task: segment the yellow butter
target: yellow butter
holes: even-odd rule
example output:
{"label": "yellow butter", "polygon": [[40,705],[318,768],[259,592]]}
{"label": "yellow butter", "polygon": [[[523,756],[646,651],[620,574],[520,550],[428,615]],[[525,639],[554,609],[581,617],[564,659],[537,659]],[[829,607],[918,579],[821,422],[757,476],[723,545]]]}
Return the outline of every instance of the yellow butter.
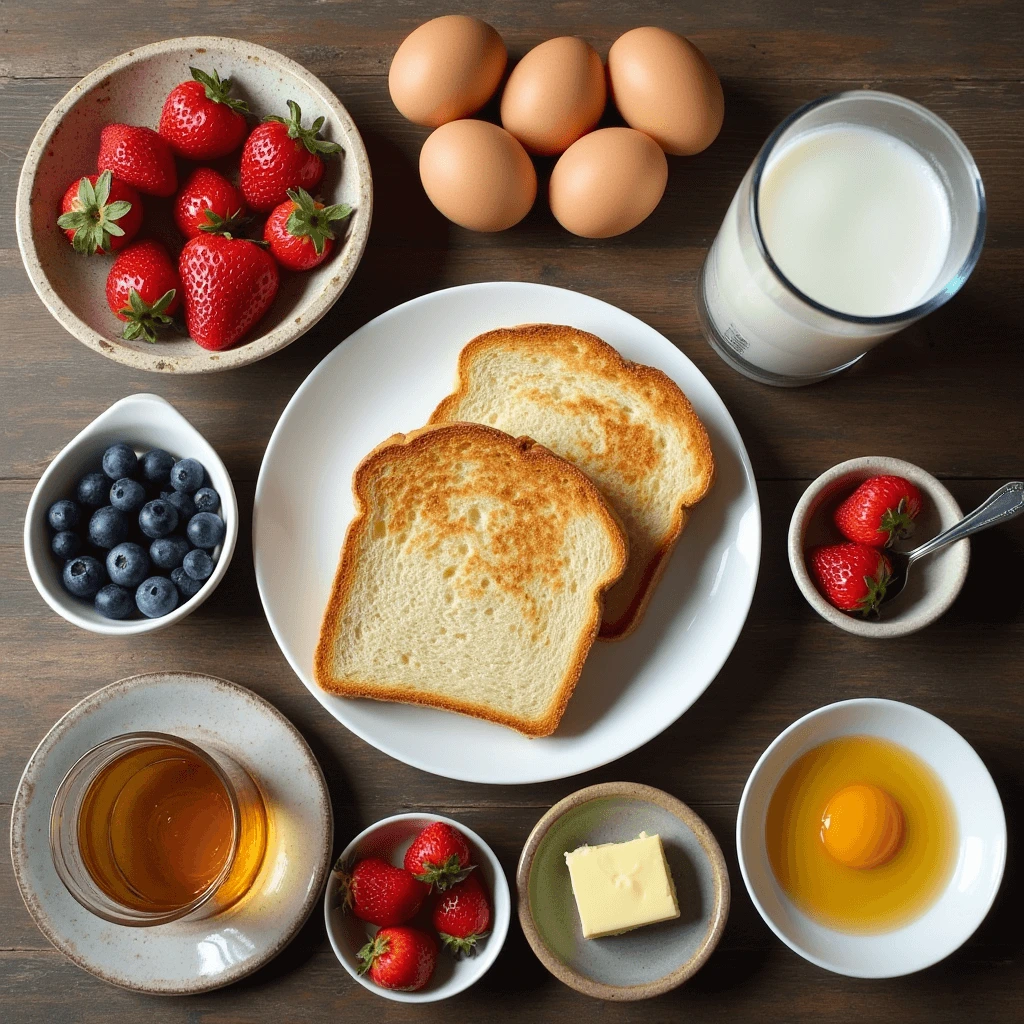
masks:
{"label": "yellow butter", "polygon": [[622,933],[643,926],[677,918],[679,913],[675,890],[659,835],[648,836],[642,831],[637,839],[626,842],[581,847],[565,854],[573,891],[585,938],[595,938]]}

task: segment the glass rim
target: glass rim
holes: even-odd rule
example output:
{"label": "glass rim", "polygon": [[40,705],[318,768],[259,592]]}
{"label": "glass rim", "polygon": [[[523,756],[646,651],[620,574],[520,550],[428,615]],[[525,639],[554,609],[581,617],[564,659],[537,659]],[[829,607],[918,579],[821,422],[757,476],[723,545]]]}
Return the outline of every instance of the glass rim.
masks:
{"label": "glass rim", "polygon": [[[865,325],[890,325],[917,319],[942,306],[960,290],[978,262],[985,238],[987,219],[987,205],[983,182],[972,155],[957,133],[940,117],[922,105],[899,95],[880,90],[861,89],[840,91],[824,95],[801,106],[790,114],[773,130],[755,159],[750,194],[750,211],[754,237],[759,251],[772,273],[785,288],[799,300],[815,310],[841,322]],[[974,182],[977,205],[975,234],[964,262],[939,291],[923,303],[898,313],[881,316],[865,316],[841,312],[815,300],[797,287],[783,272],[770,253],[761,228],[759,201],[761,181],[769,159],[782,135],[801,118],[820,106],[846,98],[864,96],[875,98],[901,106],[914,112],[947,136],[961,155]]]}
{"label": "glass rim", "polygon": [[[51,855],[55,870],[68,893],[89,912],[111,923],[127,926],[151,926],[173,922],[189,915],[209,901],[228,878],[238,853],[241,831],[241,813],[234,786],[219,764],[198,745],[175,735],[151,731],[133,731],[108,738],[96,744],[77,758],[58,787],[51,805],[49,836]],[[169,911],[148,911],[127,907],[103,893],[111,903],[123,908],[122,914],[109,911],[93,902],[83,892],[67,866],[57,838],[60,828],[58,807],[62,810],[70,786],[84,761],[105,747],[126,741],[141,741],[149,745],[162,745],[182,748],[199,757],[214,773],[225,789],[232,812],[232,834],[230,851],[220,872],[202,892],[185,906]],[[86,794],[94,779],[123,751],[102,759],[86,785]],[[78,817],[74,822],[74,840],[77,846]],[[86,869],[86,873],[99,891],[103,891]]]}

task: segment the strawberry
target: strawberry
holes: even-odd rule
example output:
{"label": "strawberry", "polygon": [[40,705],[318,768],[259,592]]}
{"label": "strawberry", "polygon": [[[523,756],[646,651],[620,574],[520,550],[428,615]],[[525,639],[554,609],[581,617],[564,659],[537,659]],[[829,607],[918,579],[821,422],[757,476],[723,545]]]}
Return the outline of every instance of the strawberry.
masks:
{"label": "strawberry", "polygon": [[110,170],[113,175],[143,193],[163,197],[171,196],[178,187],[173,153],[167,141],[150,128],[120,124],[108,124],[101,131],[97,168],[99,172]]}
{"label": "strawberry", "polygon": [[465,879],[474,868],[470,863],[470,850],[467,842],[460,832],[445,822],[438,821],[426,826],[416,837],[405,855],[404,866],[417,879],[442,891]]}
{"label": "strawberry", "polygon": [[431,935],[418,929],[404,926],[382,928],[357,954],[362,963],[359,972],[368,974],[375,983],[384,988],[402,991],[415,991],[423,988],[429,981],[433,973],[437,956],[437,943]]}
{"label": "strawberry", "polygon": [[896,540],[910,536],[914,529],[914,521],[921,509],[921,494],[917,487],[902,477],[890,475],[879,475],[866,480],[836,508],[834,522],[845,537],[852,541],[875,547],[889,547]]}
{"label": "strawberry", "polygon": [[841,610],[860,613],[866,616],[876,612],[885,595],[892,568],[888,557],[877,549],[862,544],[847,542],[812,548],[808,553],[808,566],[818,588],[830,603]]}
{"label": "strawberry", "polygon": [[143,212],[141,200],[135,189],[116,179],[107,171],[97,175],[85,176],[71,184],[63,196],[61,207],[62,212],[57,221],[58,226],[63,229],[76,251],[88,254],[101,254],[122,249],[131,241],[141,227]]}
{"label": "strawberry", "polygon": [[193,160],[210,160],[225,156],[242,144],[247,128],[244,114],[249,109],[243,100],[230,97],[231,79],[221,80],[216,70],[209,74],[190,66],[192,80],[183,82],[173,88],[167,97],[159,121],[158,132],[180,157]]}
{"label": "strawberry", "polygon": [[232,233],[245,218],[245,203],[239,190],[217,171],[207,167],[198,167],[189,177],[175,198],[174,207],[174,219],[180,231],[187,238],[199,237],[203,232],[222,233]]}
{"label": "strawberry", "polygon": [[179,258],[179,271],[183,285],[186,323],[190,335],[202,348],[218,351],[228,348],[240,340],[268,309],[277,293],[279,278],[277,266],[270,254],[253,241],[210,234],[192,239],[185,245]]}
{"label": "strawberry", "polygon": [[342,871],[342,887],[344,894],[344,909],[349,910],[360,920],[380,926],[391,926],[405,923],[418,912],[430,888],[414,878],[404,869],[396,867],[383,859],[370,857],[360,860],[348,871]]}
{"label": "strawberry", "polygon": [[321,155],[341,152],[340,145],[318,138],[325,119],[319,116],[308,129],[301,126],[301,110],[294,101],[288,100],[289,118],[269,115],[248,137],[241,155],[241,188],[246,200],[253,209],[266,213],[287,200],[287,190],[300,187],[310,191],[314,190],[324,175],[324,165]]}
{"label": "strawberry", "polygon": [[107,279],[106,296],[109,307],[118,318],[127,323],[121,336],[129,341],[143,336],[148,342],[157,342],[157,329],[171,325],[172,316],[180,306],[182,289],[177,269],[163,245],[154,240],[144,240],[125,249],[114,262]]}
{"label": "strawberry", "polygon": [[445,947],[459,957],[476,953],[476,942],[488,934],[491,922],[491,910],[487,895],[476,873],[472,873],[464,881],[454,884],[436,903],[431,920]]}
{"label": "strawberry", "polygon": [[315,201],[303,188],[287,190],[288,199],[273,210],[264,226],[264,240],[268,242],[271,252],[280,264],[287,269],[302,271],[312,269],[327,259],[333,249],[335,236],[332,224],[349,218],[353,209],[346,204],[326,205]]}

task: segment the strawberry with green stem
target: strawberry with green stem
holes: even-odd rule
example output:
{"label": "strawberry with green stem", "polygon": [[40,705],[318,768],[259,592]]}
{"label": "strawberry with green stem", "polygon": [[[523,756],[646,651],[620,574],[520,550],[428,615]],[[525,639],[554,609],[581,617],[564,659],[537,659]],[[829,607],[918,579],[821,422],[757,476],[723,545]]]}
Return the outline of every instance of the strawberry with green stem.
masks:
{"label": "strawberry with green stem", "polygon": [[106,298],[111,311],[126,324],[121,335],[126,340],[144,339],[154,344],[157,340],[158,331],[171,325],[173,315],[181,305],[182,284],[177,269],[163,245],[154,240],[147,239],[125,249],[113,263],[106,284]]}
{"label": "strawberry with green stem", "polygon": [[467,841],[459,831],[445,821],[435,821],[428,825],[415,837],[404,858],[404,868],[419,880],[442,891],[465,879],[475,867],[470,863],[471,855]]}
{"label": "strawberry with green stem", "polygon": [[335,225],[347,220],[352,214],[352,208],[347,204],[335,204],[327,206],[318,202],[303,188],[287,190],[288,199],[273,210],[264,227],[264,239],[269,245],[271,252],[281,266],[298,271],[309,270],[324,262],[332,252],[335,242]]}
{"label": "strawberry with green stem", "polygon": [[474,955],[477,950],[477,944],[489,933],[491,925],[491,910],[487,895],[477,873],[472,873],[461,882],[450,887],[437,902],[433,911],[432,922],[446,948],[458,958]]}
{"label": "strawberry with green stem", "polygon": [[141,199],[135,189],[112,176],[109,170],[96,175],[85,176],[70,185],[63,197],[57,224],[63,230],[77,252],[93,255],[116,251],[128,245],[141,227],[143,214]]}
{"label": "strawberry with green stem", "polygon": [[859,543],[845,542],[812,548],[807,554],[807,567],[820,592],[835,607],[847,612],[858,613],[866,617],[877,613],[880,605],[884,599],[892,571],[891,562],[881,550]]}
{"label": "strawberry with green stem", "polygon": [[175,222],[182,234],[189,239],[197,237],[204,233],[233,234],[246,222],[247,216],[245,203],[240,191],[225,177],[210,167],[199,167],[191,174],[175,197],[173,211]]}
{"label": "strawberry with green stem", "polygon": [[158,131],[180,157],[193,160],[210,160],[225,156],[241,145],[247,130],[245,115],[249,110],[245,101],[230,96],[232,79],[221,80],[216,69],[211,74],[190,66],[191,80],[176,85],[168,95],[161,114]]}
{"label": "strawberry with green stem", "polygon": [[359,974],[367,974],[375,983],[384,988],[400,991],[416,991],[423,988],[429,981],[434,971],[437,957],[437,942],[431,935],[419,929],[406,926],[381,928],[373,938],[360,949],[357,956],[361,963]]}

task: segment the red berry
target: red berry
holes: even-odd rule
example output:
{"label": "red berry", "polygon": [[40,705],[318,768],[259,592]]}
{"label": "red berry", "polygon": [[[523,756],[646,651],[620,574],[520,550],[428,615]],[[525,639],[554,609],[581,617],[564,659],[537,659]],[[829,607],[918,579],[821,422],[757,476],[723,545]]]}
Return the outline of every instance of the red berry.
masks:
{"label": "red berry", "polygon": [[807,554],[808,569],[819,590],[832,605],[842,610],[867,615],[876,612],[884,597],[892,568],[888,557],[878,549],[856,543],[840,543],[811,549]]}
{"label": "red berry", "polygon": [[321,139],[318,134],[324,123],[324,117],[318,117],[308,129],[301,127],[301,110],[294,101],[288,100],[289,118],[269,116],[249,136],[242,151],[241,162],[241,190],[250,207],[261,212],[268,212],[286,200],[288,189],[299,188],[313,192],[323,176],[324,166],[321,154],[332,154],[342,150],[338,144]]}
{"label": "red berry", "polygon": [[208,234],[187,242],[179,258],[179,270],[183,285],[186,323],[190,336],[203,348],[220,351],[237,343],[265,313],[276,295],[279,282],[277,265],[269,253],[252,241]]}
{"label": "red berry", "polygon": [[467,877],[473,869],[469,847],[465,837],[456,829],[445,822],[437,821],[427,826],[417,835],[405,856],[404,867],[416,878],[442,891]]}
{"label": "red berry", "polygon": [[352,208],[346,204],[326,206],[313,200],[309,193],[300,188],[288,190],[288,199],[273,210],[267,220],[264,229],[264,238],[269,244],[271,252],[282,266],[292,270],[301,271],[312,269],[327,259],[334,247],[335,231],[333,225],[350,217]]}
{"label": "red berry", "polygon": [[423,988],[429,981],[433,973],[437,956],[437,943],[431,935],[418,929],[404,926],[382,928],[357,954],[362,963],[359,973],[368,973],[372,980],[381,987],[401,991],[415,991]]}
{"label": "red berry", "polygon": [[439,934],[445,947],[459,956],[470,955],[475,951],[476,943],[489,932],[491,925],[491,910],[487,895],[477,873],[473,872],[463,881],[455,884],[438,900],[433,911],[432,922]]}
{"label": "red berry", "polygon": [[227,178],[211,168],[199,167],[190,176],[180,190],[174,201],[174,219],[180,231],[187,238],[195,238],[206,232],[223,233],[232,232],[244,218],[246,208],[241,193]]}
{"label": "red berry", "polygon": [[157,329],[171,325],[173,315],[181,305],[182,285],[177,269],[163,245],[154,240],[144,240],[125,249],[113,263],[106,283],[106,298],[111,311],[121,320],[127,322],[122,334],[127,341],[142,337],[151,342],[157,341]]}
{"label": "red berry", "polygon": [[177,186],[176,170],[172,151],[166,140],[150,128],[120,124],[109,124],[101,130],[97,171],[110,170],[118,178],[145,194],[166,197],[174,193]]}
{"label": "red berry", "polygon": [[839,505],[834,514],[834,521],[839,529],[849,540],[877,547],[888,547],[896,540],[910,536],[914,528],[914,520],[920,512],[922,503],[921,494],[917,487],[902,477],[890,475],[878,475],[865,481]]}
{"label": "red berry", "polygon": [[61,213],[57,222],[78,253],[101,254],[122,249],[134,238],[142,224],[143,212],[141,199],[135,189],[105,172],[101,174],[86,176],[71,183],[62,198]]}
{"label": "red berry", "polygon": [[349,873],[342,873],[342,885],[345,896],[345,907],[361,920],[380,926],[391,926],[405,923],[417,913],[430,889],[405,871],[380,858],[366,858],[357,862]]}
{"label": "red berry", "polygon": [[240,146],[245,136],[247,127],[244,112],[249,109],[244,101],[230,97],[231,79],[221,80],[216,70],[209,74],[191,67],[192,80],[183,82],[172,89],[164,104],[158,130],[179,156],[194,160],[209,160],[225,156]]}

